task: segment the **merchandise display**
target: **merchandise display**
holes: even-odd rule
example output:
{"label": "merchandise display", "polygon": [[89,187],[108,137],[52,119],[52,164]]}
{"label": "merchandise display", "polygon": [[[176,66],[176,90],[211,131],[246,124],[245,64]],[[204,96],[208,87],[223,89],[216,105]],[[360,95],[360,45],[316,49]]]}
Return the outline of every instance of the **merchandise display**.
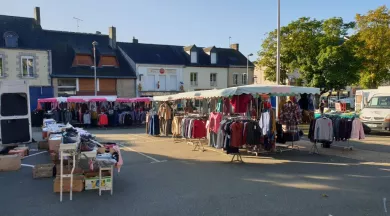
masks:
{"label": "merchandise display", "polygon": [[[73,125],[79,125],[101,127],[130,126],[145,123],[146,113],[150,108],[152,98],[118,98],[115,96],[108,96],[104,97],[96,96],[73,96],[68,98],[54,98],[38,99],[38,106],[37,110],[33,112],[33,119],[39,122],[39,118],[51,118],[56,122],[69,123]],[[33,123],[36,125],[39,123]]]}
{"label": "merchandise display", "polygon": [[[189,111],[184,109],[186,116],[174,115],[171,130],[176,142],[179,137],[186,139],[201,138],[203,134],[199,135],[197,132],[201,126],[206,128],[206,136],[209,146],[219,149],[223,149],[229,154],[233,154],[232,162],[235,156],[237,156],[237,161],[242,161],[240,154],[240,149],[244,149],[257,155],[264,152],[282,151],[294,149],[294,141],[298,141],[303,133],[299,130],[298,126],[302,121],[302,114],[305,114],[305,121],[312,119],[311,114],[307,110],[311,110],[313,105],[313,101],[311,96],[320,92],[318,88],[299,87],[294,86],[272,85],[250,85],[219,89],[187,92],[166,96],[156,96],[153,98],[154,102],[161,102],[158,113],[152,111],[148,114],[150,126],[145,130],[150,134],[157,135],[161,132],[164,133],[164,129],[159,130],[151,126],[156,124],[154,118],[165,119],[165,115],[161,111],[161,107],[168,105],[172,102],[180,104],[186,104],[187,108],[195,101],[200,110],[194,112],[209,114],[206,123],[201,119],[188,115]],[[299,104],[294,97],[292,97],[286,102],[281,101],[279,113],[279,123],[277,120],[276,112],[271,104],[272,96],[301,96]],[[291,146],[277,146],[276,141],[283,143],[287,141],[292,141]],[[304,113],[300,108],[307,109]],[[172,113],[179,113],[176,109]],[[163,120],[162,125],[166,122]],[[152,128],[154,132],[150,132]]]}
{"label": "merchandise display", "polygon": [[[51,119],[48,120],[44,119],[42,130],[47,135],[45,140],[41,142],[40,146],[48,149],[49,151],[52,164],[40,164],[33,167],[33,178],[46,178],[55,177],[53,188],[55,192],[60,193],[60,201],[62,201],[62,196],[64,192],[69,192],[71,201],[73,192],[80,192],[84,190],[99,189],[99,196],[102,190],[109,190],[113,195],[113,176],[114,168],[117,168],[118,172],[123,164],[123,159],[118,144],[113,142],[103,143],[96,141],[94,136],[82,128],[74,127],[70,123],[65,124],[57,123]],[[20,147],[8,150],[8,154],[15,154],[13,155],[5,155],[6,160],[7,170],[15,170],[20,168],[21,153],[25,154],[27,148]],[[101,125],[105,125],[109,119],[102,119]],[[14,165],[10,165],[11,161]],[[1,161],[3,156],[0,156]],[[12,160],[7,159],[12,157]]]}

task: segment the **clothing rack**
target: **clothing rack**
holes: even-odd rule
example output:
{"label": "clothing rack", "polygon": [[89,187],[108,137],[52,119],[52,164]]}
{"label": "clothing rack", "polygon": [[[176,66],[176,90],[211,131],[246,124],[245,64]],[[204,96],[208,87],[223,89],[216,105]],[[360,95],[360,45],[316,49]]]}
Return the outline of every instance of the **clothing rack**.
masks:
{"label": "clothing rack", "polygon": [[[205,150],[202,140],[203,141],[205,140],[205,138],[200,138],[196,139],[190,138],[185,138],[187,142],[188,145],[193,145],[194,147],[192,151],[202,150],[200,151],[204,152]],[[197,120],[204,120],[208,118],[208,116],[199,114],[188,114],[184,117],[186,118],[189,118]]]}

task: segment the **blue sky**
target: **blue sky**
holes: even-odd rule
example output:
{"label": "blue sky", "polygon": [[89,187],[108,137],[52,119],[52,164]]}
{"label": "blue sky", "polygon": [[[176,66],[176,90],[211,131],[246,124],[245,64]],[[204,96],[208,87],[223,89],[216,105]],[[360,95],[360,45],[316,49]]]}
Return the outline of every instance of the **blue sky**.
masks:
{"label": "blue sky", "polygon": [[[79,31],[92,33],[98,31],[107,34],[109,25],[117,27],[117,37],[119,41],[131,41],[133,36],[139,39],[139,43],[150,43],[180,45],[187,45],[229,47],[229,35],[232,43],[239,43],[241,52],[246,55],[250,53],[256,54],[251,60],[255,60],[262,41],[266,33],[276,28],[277,14],[277,0],[185,0],[111,0],[107,1],[97,0],[68,0],[64,1],[52,0],[13,0],[4,2],[0,8],[0,14],[29,17],[33,17],[33,8],[37,6],[41,7],[42,28],[67,31],[77,31],[77,26],[73,16],[81,19]],[[281,0],[281,24],[286,25],[291,21],[300,17],[305,16],[321,19],[337,16],[342,18],[346,21],[353,21],[356,13],[364,13],[387,3],[390,8],[389,0]]]}

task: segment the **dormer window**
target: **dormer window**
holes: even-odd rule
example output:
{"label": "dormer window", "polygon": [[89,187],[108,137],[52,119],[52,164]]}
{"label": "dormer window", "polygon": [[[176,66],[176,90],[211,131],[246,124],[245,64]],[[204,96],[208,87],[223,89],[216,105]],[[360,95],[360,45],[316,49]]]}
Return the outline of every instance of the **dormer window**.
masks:
{"label": "dormer window", "polygon": [[79,54],[75,55],[72,66],[93,66],[93,64],[92,57],[89,55],[84,55]]}
{"label": "dormer window", "polygon": [[213,64],[217,64],[217,48],[214,46],[210,47],[208,47],[203,49],[203,50],[210,58],[210,63]]}
{"label": "dormer window", "polygon": [[18,36],[15,32],[9,31],[7,32],[5,32],[3,36],[5,44],[6,47],[10,48],[14,48],[18,47]]}
{"label": "dormer window", "polygon": [[212,53],[210,54],[211,60],[211,64],[216,64],[217,62],[217,57],[216,53]]}
{"label": "dormer window", "polygon": [[184,51],[189,55],[191,64],[195,64],[198,63],[198,47],[197,49],[196,45],[192,45],[190,46],[184,47]]}
{"label": "dormer window", "polygon": [[197,52],[195,51],[191,51],[191,55],[190,53],[191,57],[191,63],[197,63]]}
{"label": "dormer window", "polygon": [[119,64],[115,56],[101,56],[99,61],[99,65],[97,66],[102,67],[118,67],[119,65]]}

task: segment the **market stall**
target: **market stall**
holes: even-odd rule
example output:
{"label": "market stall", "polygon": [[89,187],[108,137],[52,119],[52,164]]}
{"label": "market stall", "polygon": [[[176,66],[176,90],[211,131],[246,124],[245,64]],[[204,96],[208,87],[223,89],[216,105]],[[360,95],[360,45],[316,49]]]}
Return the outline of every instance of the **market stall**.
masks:
{"label": "market stall", "polygon": [[53,118],[58,122],[69,123],[76,125],[102,127],[124,126],[124,127],[141,124],[145,122],[146,112],[150,109],[152,98],[119,98],[116,96],[72,96],[68,97],[48,98],[42,99],[38,99],[38,107],[35,113],[40,113],[40,117],[36,121],[41,123],[43,118]]}
{"label": "market stall", "polygon": [[[202,127],[204,121],[207,132],[206,135],[210,146],[223,149],[229,154],[240,158],[239,149],[245,146],[247,150],[256,154],[276,150],[275,144],[277,140],[283,143],[290,141],[292,142],[291,147],[294,148],[294,141],[298,141],[300,137],[298,125],[302,120],[302,114],[295,98],[293,97],[301,94],[319,94],[320,90],[316,88],[278,85],[247,85],[222,89],[189,92],[181,93],[174,95],[154,97],[154,101],[159,101],[163,103],[185,99],[190,100],[195,99],[208,101],[208,106],[205,107],[211,111],[207,113],[207,122],[203,119],[205,115],[191,116],[187,114],[174,116],[173,117],[172,129],[173,135],[186,138],[194,138],[194,128]],[[279,122],[277,122],[276,113],[274,109],[272,109],[269,96],[289,96],[285,101],[280,104],[280,109]],[[155,122],[165,110],[159,108],[153,115],[153,125],[160,124]],[[211,109],[211,100],[217,105]],[[196,123],[197,127],[193,127]]]}

